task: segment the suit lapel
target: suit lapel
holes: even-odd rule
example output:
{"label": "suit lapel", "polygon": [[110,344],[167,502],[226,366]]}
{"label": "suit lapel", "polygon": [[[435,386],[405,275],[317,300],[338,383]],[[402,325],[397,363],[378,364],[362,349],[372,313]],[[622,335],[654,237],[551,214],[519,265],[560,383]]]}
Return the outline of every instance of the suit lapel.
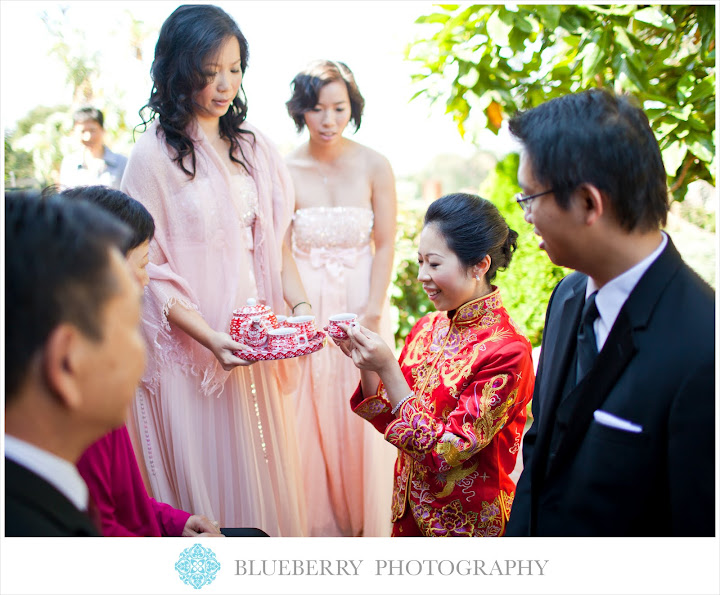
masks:
{"label": "suit lapel", "polygon": [[587,432],[595,411],[602,406],[618,380],[638,350],[637,346],[636,335],[647,327],[661,295],[679,268],[682,261],[673,244],[668,237],[668,244],[665,249],[642,277],[621,309],[606,341],[593,367],[581,383],[577,385],[569,396],[567,405],[573,407],[570,424],[558,447],[556,456],[552,466],[548,471],[548,477],[555,470],[560,469],[574,455]]}
{"label": "suit lapel", "polygon": [[582,310],[587,279],[583,276],[577,281],[564,298],[556,307],[559,309],[557,317],[553,316],[553,326],[547,325],[546,331],[550,331],[554,334],[545,336],[542,349],[547,349],[552,368],[542,371],[546,378],[538,378],[538,384],[542,383],[541,389],[545,399],[541,406],[541,415],[538,421],[538,430],[532,472],[534,486],[542,482],[546,472],[548,455],[556,411],[561,398],[567,375],[569,373],[575,349],[576,332]]}
{"label": "suit lapel", "polygon": [[43,478],[12,460],[5,457],[6,489],[6,504],[8,498],[16,498],[21,501],[39,517],[43,517],[68,536],[78,535],[99,536],[98,528],[94,526],[90,518],[86,514],[75,507],[68,498]]}
{"label": "suit lapel", "polygon": [[633,337],[632,326],[626,310],[622,308],[595,363],[584,379],[575,387],[561,407],[571,407],[572,413],[567,417],[570,421],[558,446],[556,456],[548,470],[548,476],[551,476],[554,470],[562,467],[564,462],[573,455],[586,433],[592,419],[594,411],[600,407],[624,370],[637,351]]}

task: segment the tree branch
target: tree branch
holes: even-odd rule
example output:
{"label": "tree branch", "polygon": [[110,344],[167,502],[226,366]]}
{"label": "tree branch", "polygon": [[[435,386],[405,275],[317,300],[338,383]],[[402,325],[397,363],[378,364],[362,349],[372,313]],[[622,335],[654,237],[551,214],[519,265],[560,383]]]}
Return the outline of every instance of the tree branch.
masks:
{"label": "tree branch", "polygon": [[685,159],[682,170],[676,180],[671,187],[669,191],[673,192],[682,186],[684,179],[686,176],[688,171],[695,159],[694,155],[688,153]]}

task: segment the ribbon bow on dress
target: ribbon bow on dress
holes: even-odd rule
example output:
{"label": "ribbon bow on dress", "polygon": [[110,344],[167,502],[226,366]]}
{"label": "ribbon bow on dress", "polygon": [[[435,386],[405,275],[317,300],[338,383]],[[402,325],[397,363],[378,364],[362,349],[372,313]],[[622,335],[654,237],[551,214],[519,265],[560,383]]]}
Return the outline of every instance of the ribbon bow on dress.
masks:
{"label": "ribbon bow on dress", "polygon": [[320,270],[324,269],[326,273],[321,274],[323,278],[322,289],[319,296],[318,311],[325,312],[327,316],[347,311],[348,305],[348,289],[345,278],[345,269],[354,269],[362,251],[357,248],[336,248],[330,249],[322,247],[314,247],[309,252],[309,259],[313,268]]}
{"label": "ribbon bow on dress", "polygon": [[310,251],[310,259],[311,263],[314,268],[321,268],[325,267],[333,278],[340,280],[344,280],[344,272],[346,268],[354,268],[358,257],[358,251],[356,248],[336,249],[329,249],[322,247],[320,248],[312,248]]}

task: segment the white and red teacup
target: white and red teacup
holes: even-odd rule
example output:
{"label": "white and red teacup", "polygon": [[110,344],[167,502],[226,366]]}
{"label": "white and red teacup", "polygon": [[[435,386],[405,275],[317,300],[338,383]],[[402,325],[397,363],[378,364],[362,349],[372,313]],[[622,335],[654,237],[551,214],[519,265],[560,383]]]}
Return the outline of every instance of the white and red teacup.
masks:
{"label": "white and red teacup", "polygon": [[315,326],[315,317],[311,315],[306,315],[302,316],[296,316],[287,318],[285,322],[285,326],[292,329],[296,329],[298,333],[298,338],[299,342],[308,342],[315,337],[317,330]]}
{"label": "white and red teacup", "polygon": [[298,333],[297,329],[285,327],[283,327],[267,330],[268,346],[269,350],[281,350],[296,349],[298,346]]}
{"label": "white and red teacup", "polygon": [[344,340],[348,338],[346,332],[338,324],[350,325],[354,324],[357,319],[357,315],[353,313],[342,313],[330,317],[327,329],[329,334],[335,339]]}

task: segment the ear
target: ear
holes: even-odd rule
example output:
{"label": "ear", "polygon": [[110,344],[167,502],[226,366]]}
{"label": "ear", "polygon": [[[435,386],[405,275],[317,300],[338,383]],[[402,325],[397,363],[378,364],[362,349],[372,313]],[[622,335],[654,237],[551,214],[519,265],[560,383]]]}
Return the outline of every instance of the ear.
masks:
{"label": "ear", "polygon": [[78,408],[82,404],[81,378],[82,364],[88,341],[76,327],[68,324],[61,324],[51,332],[44,349],[42,361],[42,370],[48,390],[66,407],[72,409]]}
{"label": "ear", "polygon": [[578,187],[576,195],[580,203],[583,218],[586,225],[592,225],[598,221],[603,215],[605,211],[604,206],[603,196],[600,190],[592,184],[583,184]]}
{"label": "ear", "polygon": [[488,271],[490,267],[491,263],[491,258],[489,254],[486,254],[484,258],[478,263],[472,267],[472,272],[473,278],[479,277],[481,280]]}

